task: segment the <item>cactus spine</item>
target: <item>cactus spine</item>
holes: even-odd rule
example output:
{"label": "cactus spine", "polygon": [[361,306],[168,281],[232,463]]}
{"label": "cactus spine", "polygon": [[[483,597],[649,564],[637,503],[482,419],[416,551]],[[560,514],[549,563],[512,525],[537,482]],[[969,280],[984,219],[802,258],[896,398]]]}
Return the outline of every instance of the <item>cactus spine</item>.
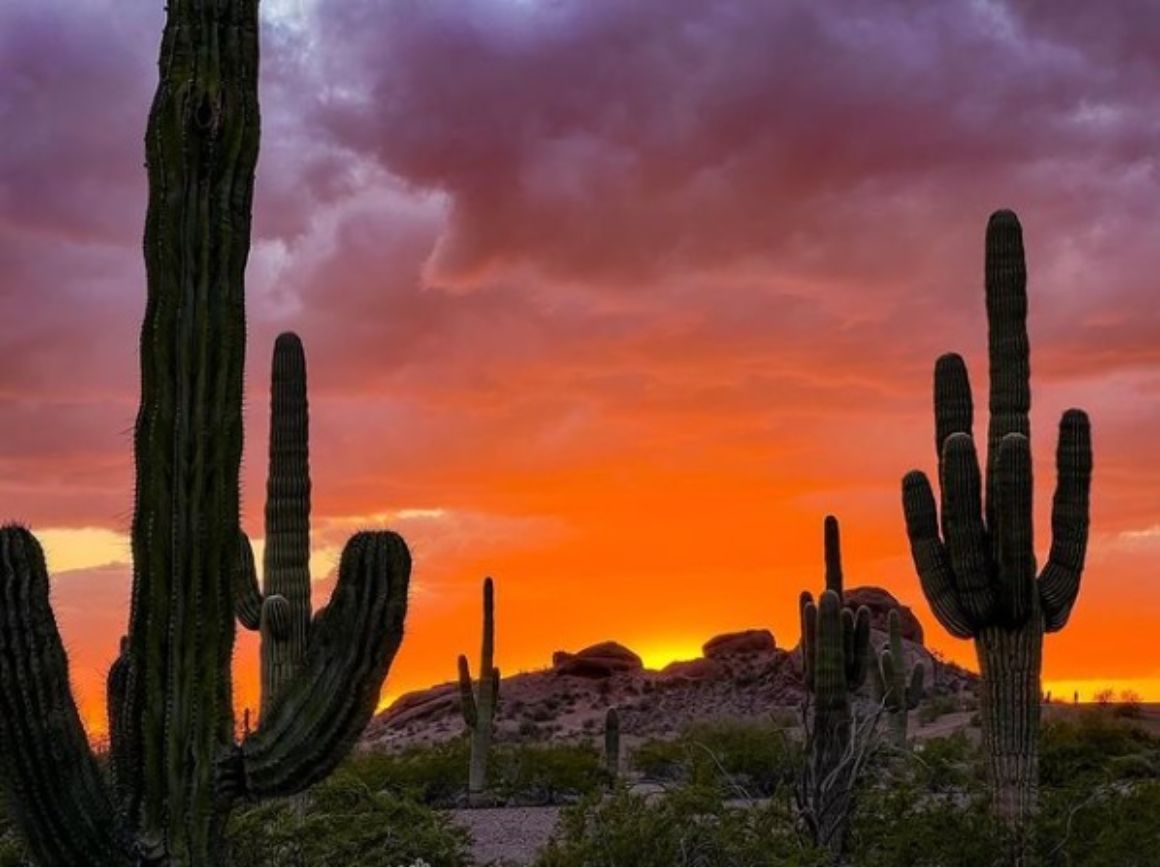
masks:
{"label": "cactus spine", "polygon": [[281,333],[275,343],[272,360],[268,482],[265,512],[265,546],[262,590],[258,589],[254,560],[247,540],[243,536],[235,605],[238,619],[244,627],[261,632],[261,713],[266,713],[279,693],[295,678],[309,644],[311,615],[310,526],[309,423],[305,356],[302,344],[296,333]]}
{"label": "cactus spine", "polygon": [[258,149],[258,0],[170,0],[162,43],[159,86],[151,109],[146,137],[149,195],[144,246],[148,293],[140,344],[141,400],[135,433],[136,486],[132,535],[134,570],[127,639],[108,679],[114,787],[107,788],[88,745],[68,684],[67,659],[51,612],[46,564],[38,541],[18,525],[0,528],[0,777],[19,829],[41,867],[132,867],[215,867],[229,861],[222,831],[232,805],[240,798],[291,795],[324,777],[347,752],[375,709],[382,682],[402,638],[410,568],[408,548],[393,532],[359,533],[346,545],[332,601],[314,620],[314,639],[296,678],[242,744],[235,743],[230,666],[234,640],[233,589],[239,554],[239,473],[242,445],[242,396],[245,341],[244,272],[249,248],[253,181]]}
{"label": "cactus spine", "polygon": [[801,647],[804,679],[811,702],[808,724],[808,756],[803,780],[799,788],[799,802],[815,840],[838,856],[842,851],[857,762],[851,754],[854,740],[854,723],[851,695],[865,680],[870,628],[870,612],[864,605],[855,613],[844,607],[839,524],[834,516],[826,516],[824,527],[825,577],[826,588],[816,605],[811,594],[803,590],[800,599],[802,630]]}
{"label": "cactus spine", "polygon": [[905,670],[905,660],[902,645],[900,615],[894,608],[888,614],[888,646],[882,650],[873,669],[877,693],[886,711],[893,744],[898,749],[905,750],[907,746],[908,712],[916,708],[923,695],[925,671],[921,663],[915,664],[908,679]]}
{"label": "cactus spine", "polygon": [[471,744],[469,774],[469,802],[473,807],[483,804],[487,797],[487,767],[494,730],[494,719],[499,699],[500,673],[493,663],[494,653],[494,593],[493,580],[489,577],[483,582],[483,629],[478,690],[474,690],[468,661],[465,655],[458,656],[458,667],[462,711],[465,722],[471,733]]}
{"label": "cactus spine", "polygon": [[990,405],[987,463],[984,481],[972,435],[973,401],[965,363],[957,354],[942,355],[935,367],[934,402],[941,501],[941,522],[930,482],[922,472],[912,471],[902,481],[903,504],[913,560],[927,599],[940,623],[955,637],[974,639],[983,681],[981,708],[984,743],[995,812],[1009,823],[1022,828],[1036,807],[1038,791],[1038,744],[1040,677],[1044,634],[1064,627],[1077,596],[1086,552],[1092,458],[1089,420],[1084,412],[1071,408],[1061,418],[1056,462],[1058,478],[1052,513],[1052,544],[1046,565],[1037,578],[1032,528],[1032,477],[1029,425],[1030,392],[1025,261],[1021,227],[1015,213],[1001,210],[991,215],[986,232],[985,279],[989,337]]}
{"label": "cactus spine", "polygon": [[610,707],[606,713],[604,734],[606,767],[610,782],[614,784],[618,778],[620,766],[620,725],[619,714],[615,707]]}

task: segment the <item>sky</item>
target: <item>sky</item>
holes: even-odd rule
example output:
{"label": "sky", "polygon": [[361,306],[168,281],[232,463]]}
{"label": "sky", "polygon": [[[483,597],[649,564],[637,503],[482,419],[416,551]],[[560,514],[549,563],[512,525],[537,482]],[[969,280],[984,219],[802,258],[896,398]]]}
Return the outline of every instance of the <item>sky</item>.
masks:
{"label": "sky", "polygon": [[[262,139],[248,285],[247,439],[243,499],[246,530],[261,540],[270,348],[282,329],[302,334],[310,367],[316,597],[323,602],[344,539],[357,528],[390,526],[406,535],[416,557],[407,634],[383,699],[453,677],[458,652],[478,653],[481,578],[497,579],[497,662],[506,674],[545,666],[553,651],[615,638],[655,665],[693,656],[714,633],[767,626],[784,648],[797,644],[797,592],[821,585],[821,518],[831,511],[842,519],[848,585],[883,585],[915,609],[934,649],[971,664],[973,647],[942,632],[922,599],[907,550],[898,492],[904,472],[934,467],[931,371],[940,352],[962,351],[980,389],[986,382],[981,242],[988,212],[1010,206],[1022,216],[1028,252],[1038,552],[1047,551],[1056,423],[1065,407],[1084,406],[1093,419],[1096,464],[1088,568],[1071,623],[1046,641],[1045,682],[1061,696],[1110,686],[1160,701],[1160,304],[1160,245],[1160,12],[1148,0],[934,3],[892,0],[263,0]],[[0,10],[0,516],[30,524],[45,545],[74,684],[91,731],[103,728],[102,682],[126,619],[137,335],[145,301],[140,243],[146,195],[142,141],[164,12],[161,0],[7,0]],[[238,706],[257,705],[253,636],[240,637]]]}

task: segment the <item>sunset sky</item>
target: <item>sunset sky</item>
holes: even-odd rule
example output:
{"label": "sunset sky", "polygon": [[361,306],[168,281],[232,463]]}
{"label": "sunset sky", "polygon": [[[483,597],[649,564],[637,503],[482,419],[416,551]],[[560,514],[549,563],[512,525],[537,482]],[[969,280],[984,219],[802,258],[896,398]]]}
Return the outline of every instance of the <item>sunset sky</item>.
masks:
{"label": "sunset sky", "polygon": [[[249,282],[248,428],[243,505],[247,531],[261,538],[270,347],[281,329],[302,334],[310,367],[316,577],[322,593],[344,540],[355,529],[388,524],[408,537],[416,560],[406,640],[388,681],[388,696],[453,677],[458,652],[478,653],[480,579],[497,578],[497,661],[506,674],[546,665],[553,650],[616,638],[654,665],[697,654],[704,639],[724,631],[765,625],[783,647],[797,644],[797,592],[821,584],[821,517],[833,511],[843,520],[848,585],[881,584],[914,607],[934,648],[973,664],[973,648],[941,631],[921,598],[903,533],[898,480],[911,467],[934,467],[931,368],[941,351],[963,351],[979,389],[986,381],[981,241],[988,212],[1004,205],[1020,212],[1029,256],[1038,551],[1046,551],[1056,421],[1066,406],[1085,406],[1093,420],[1096,463],[1089,567],[1071,624],[1046,642],[1045,679],[1058,695],[1110,686],[1160,700],[1160,58],[1160,10],[1148,0],[930,3],[923,0],[263,0],[262,137]],[[92,730],[101,729],[103,678],[126,620],[137,333],[144,307],[142,141],[164,11],[160,0],[5,0],[0,16],[0,516],[29,523],[46,546],[75,686]],[[257,704],[253,639],[239,647],[239,704]]]}

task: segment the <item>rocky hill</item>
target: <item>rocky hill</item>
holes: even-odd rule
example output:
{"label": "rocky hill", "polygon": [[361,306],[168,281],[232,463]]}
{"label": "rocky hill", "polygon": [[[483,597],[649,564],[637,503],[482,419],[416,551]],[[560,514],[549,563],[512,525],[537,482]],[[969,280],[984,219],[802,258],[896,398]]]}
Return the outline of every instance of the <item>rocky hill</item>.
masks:
{"label": "rocky hill", "polygon": [[[675,732],[688,722],[709,718],[796,715],[803,696],[801,658],[797,648],[779,648],[772,633],[762,628],[716,636],[705,643],[700,658],[675,662],[658,671],[646,669],[637,653],[611,640],[573,652],[556,651],[548,668],[503,678],[497,726],[498,738],[575,738],[600,732],[607,708],[617,706],[624,734],[643,738]],[[458,736],[463,730],[457,683],[451,682],[404,695],[372,721],[364,735],[363,746],[391,747],[434,742]],[[878,650],[886,641],[887,612],[900,609],[904,650],[909,666],[921,661],[926,668],[928,696],[971,690],[976,676],[954,665],[937,661],[923,644],[922,627],[909,609],[880,587],[861,587],[846,592],[845,604],[850,607],[865,605],[871,610],[872,644]],[[863,699],[870,701],[869,686],[863,688]]]}

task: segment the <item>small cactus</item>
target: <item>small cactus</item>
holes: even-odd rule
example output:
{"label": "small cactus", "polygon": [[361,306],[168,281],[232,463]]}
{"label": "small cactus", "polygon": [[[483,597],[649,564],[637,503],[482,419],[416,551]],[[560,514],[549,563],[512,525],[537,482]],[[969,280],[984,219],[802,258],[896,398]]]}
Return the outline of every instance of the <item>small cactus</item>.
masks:
{"label": "small cactus", "polygon": [[839,524],[834,516],[827,516],[824,525],[825,576],[826,589],[815,606],[811,593],[803,591],[800,598],[802,633],[801,646],[804,682],[811,700],[808,724],[808,756],[804,777],[799,788],[799,800],[816,841],[839,856],[844,846],[845,829],[853,786],[852,773],[857,764],[850,760],[855,731],[850,695],[860,687],[866,676],[871,612],[863,605],[855,613],[844,607]]}
{"label": "small cactus", "polygon": [[908,679],[905,672],[905,660],[902,645],[900,616],[897,609],[892,609],[888,616],[889,644],[881,652],[873,669],[876,693],[885,708],[894,746],[899,749],[907,749],[908,711],[915,709],[923,696],[925,671],[921,663],[915,664]]}
{"label": "small cactus", "polygon": [[619,776],[620,762],[620,723],[618,711],[615,707],[611,707],[606,711],[604,733],[606,767],[610,782],[614,785]]}
{"label": "small cactus", "polygon": [[471,733],[471,744],[468,794],[470,806],[479,806],[487,801],[487,765],[494,733],[494,720],[499,700],[500,672],[494,665],[494,593],[493,580],[489,577],[483,582],[483,629],[478,690],[474,689],[468,660],[464,654],[458,657],[458,669],[463,719]]}

